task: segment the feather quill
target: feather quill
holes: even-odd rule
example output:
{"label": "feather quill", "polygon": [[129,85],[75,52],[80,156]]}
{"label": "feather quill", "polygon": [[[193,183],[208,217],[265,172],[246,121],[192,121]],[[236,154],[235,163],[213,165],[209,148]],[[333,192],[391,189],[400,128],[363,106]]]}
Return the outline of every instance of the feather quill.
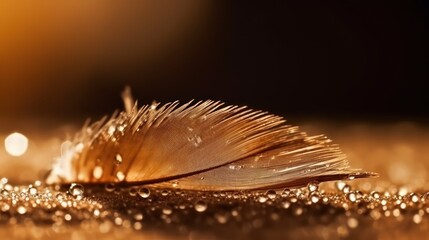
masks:
{"label": "feather quill", "polygon": [[161,187],[176,187],[195,190],[235,190],[260,189],[301,186],[313,181],[323,181],[343,179],[350,177],[368,177],[376,174],[350,169],[347,159],[338,147],[324,136],[308,136],[297,127],[286,124],[284,118],[261,111],[256,111],[243,106],[227,105],[219,101],[210,101],[190,102],[180,105],[177,101],[162,105],[155,103],[138,108],[134,102],[128,88],[123,95],[126,110],[112,115],[109,119],[105,118],[91,125],[87,124],[75,137],[73,141],[64,145],[62,156],[58,158],[47,179],[47,183],[69,183],[73,182],[94,183],[118,182],[122,184],[154,184]]}

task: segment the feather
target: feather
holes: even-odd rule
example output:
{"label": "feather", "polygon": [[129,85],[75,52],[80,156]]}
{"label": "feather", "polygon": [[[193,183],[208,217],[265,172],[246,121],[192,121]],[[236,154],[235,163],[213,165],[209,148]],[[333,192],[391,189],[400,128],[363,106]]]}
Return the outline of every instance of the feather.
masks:
{"label": "feather", "polygon": [[190,102],[180,105],[177,101],[162,105],[155,103],[138,108],[132,99],[130,91],[126,90],[123,96],[126,110],[112,115],[109,119],[105,118],[91,125],[86,124],[73,140],[63,145],[62,156],[58,158],[46,180],[50,183],[98,183],[117,182],[121,184],[151,184],[162,187],[178,187],[183,189],[204,190],[230,190],[259,189],[301,186],[313,181],[322,181],[344,179],[350,177],[368,177],[376,174],[350,169],[348,161],[337,146],[324,136],[309,136],[296,127],[287,124],[284,118],[261,111],[256,111],[243,106],[227,105],[219,101],[210,101]]}

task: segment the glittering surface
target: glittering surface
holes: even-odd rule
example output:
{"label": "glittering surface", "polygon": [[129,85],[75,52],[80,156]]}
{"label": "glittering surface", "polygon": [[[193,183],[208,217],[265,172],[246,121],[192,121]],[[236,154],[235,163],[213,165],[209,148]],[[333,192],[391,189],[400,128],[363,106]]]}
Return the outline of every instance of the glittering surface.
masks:
{"label": "glittering surface", "polygon": [[[152,239],[285,239],[423,239],[429,232],[428,216],[429,212],[429,190],[426,186],[427,156],[425,147],[428,143],[428,130],[422,126],[411,124],[398,124],[387,126],[347,126],[328,132],[326,125],[319,125],[319,129],[338,142],[353,164],[381,174],[380,178],[365,180],[353,179],[343,182],[317,184],[313,182],[303,189],[280,189],[265,191],[241,192],[208,192],[186,191],[178,189],[161,189],[148,186],[123,187],[112,184],[84,186],[77,184],[59,186],[47,185],[40,181],[25,183],[26,181],[14,178],[10,170],[3,173],[7,178],[0,179],[0,238],[31,239],[44,239],[48,238],[63,239],[115,239],[119,238],[138,239],[145,237]],[[12,161],[1,165],[14,165]]]}

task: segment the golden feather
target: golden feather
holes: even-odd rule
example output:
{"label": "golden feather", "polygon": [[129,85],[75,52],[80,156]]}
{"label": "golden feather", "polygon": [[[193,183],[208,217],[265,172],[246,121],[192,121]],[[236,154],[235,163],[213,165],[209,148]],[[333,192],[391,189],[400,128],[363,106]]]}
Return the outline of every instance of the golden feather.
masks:
{"label": "golden feather", "polygon": [[303,132],[299,131],[298,127],[287,125],[284,118],[261,111],[257,111],[244,107],[228,105],[218,101],[202,101],[195,103],[191,102],[181,105],[176,101],[162,105],[155,103],[138,108],[128,90],[123,96],[126,110],[84,127],[75,137],[73,141],[63,145],[63,151],[47,179],[47,183],[98,183],[117,182],[123,184],[153,184],[163,187],[174,187],[197,190],[231,190],[260,189],[301,186],[313,181],[323,181],[343,179],[350,177],[367,177],[375,174],[350,169],[348,161],[337,146],[324,136],[308,136]]}

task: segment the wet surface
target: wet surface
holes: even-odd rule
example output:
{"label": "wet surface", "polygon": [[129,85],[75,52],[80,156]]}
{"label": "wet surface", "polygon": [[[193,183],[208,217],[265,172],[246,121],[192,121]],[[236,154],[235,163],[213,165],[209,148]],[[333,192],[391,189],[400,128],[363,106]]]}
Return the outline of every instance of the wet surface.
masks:
{"label": "wet surface", "polygon": [[[409,123],[390,125],[347,125],[334,130],[328,125],[319,125],[319,130],[304,126],[304,130],[314,133],[324,132],[338,143],[349,158],[351,165],[380,173],[380,178],[358,180],[352,179],[344,182],[313,184],[301,189],[275,189],[267,191],[248,191],[210,192],[184,191],[177,188],[162,189],[145,186],[121,187],[113,184],[58,186],[48,186],[39,181],[28,184],[28,180],[15,177],[12,171],[17,161],[2,162],[4,178],[0,181],[0,237],[20,239],[116,239],[120,238],[137,239],[144,237],[154,239],[350,239],[423,239],[429,232],[429,197],[426,178],[428,167],[426,148],[429,139],[427,128]],[[32,163],[32,168],[37,169],[36,163]],[[38,166],[47,165],[41,161]],[[25,160],[32,155],[24,155]]]}

